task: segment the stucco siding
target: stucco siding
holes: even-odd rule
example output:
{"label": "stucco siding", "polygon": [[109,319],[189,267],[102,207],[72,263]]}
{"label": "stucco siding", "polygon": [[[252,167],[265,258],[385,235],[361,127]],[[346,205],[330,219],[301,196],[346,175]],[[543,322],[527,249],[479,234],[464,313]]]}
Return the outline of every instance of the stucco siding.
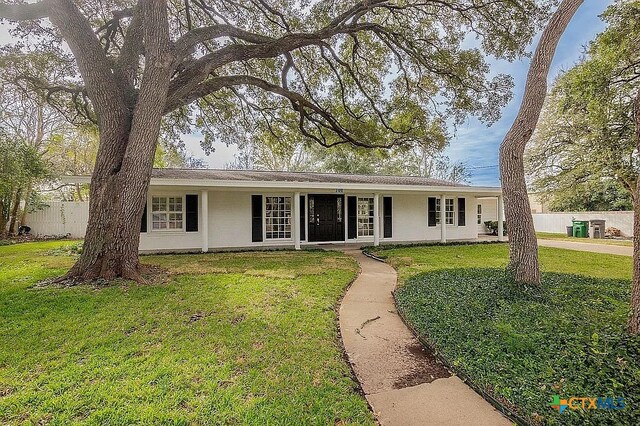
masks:
{"label": "stucco siding", "polygon": [[139,250],[143,252],[158,251],[165,251],[169,252],[174,251],[199,251],[201,248],[201,237],[200,232],[190,232],[188,233],[180,231],[152,231],[154,232],[141,233]]}
{"label": "stucco siding", "polygon": [[[382,239],[383,242],[439,241],[441,237],[441,225],[439,224],[434,227],[429,227],[427,223],[427,197],[440,197],[436,194],[428,194],[410,195],[400,194],[396,195],[390,194],[393,198],[393,239]],[[454,201],[455,211],[455,225],[447,225],[446,235],[448,239],[462,240],[467,239],[474,239],[478,236],[474,217],[475,197],[448,195],[447,198],[465,198],[465,226],[457,226],[458,212],[457,201]]]}
{"label": "stucco siding", "polygon": [[[339,194],[344,196],[344,206],[348,208],[347,198],[351,196],[374,197],[373,192],[330,190],[310,192],[293,188],[285,190],[279,188],[267,189],[207,189],[208,230],[204,230],[203,217],[202,195],[203,187],[150,186],[147,204],[147,231],[140,234],[140,250],[144,252],[165,251],[201,251],[204,244],[211,250],[257,247],[293,247],[295,232],[292,228],[292,238],[277,240],[263,238],[263,242],[252,242],[252,212],[251,195],[294,197],[294,192],[299,192],[308,202],[310,194]],[[379,215],[380,244],[391,243],[441,241],[441,225],[428,226],[428,197],[440,197],[439,193],[397,192],[380,192]],[[478,237],[477,215],[477,203],[483,203],[483,220],[496,220],[496,199],[479,199],[472,193],[447,193],[446,198],[454,200],[454,225],[447,225],[446,240],[471,240]],[[154,230],[153,222],[152,201],[153,196],[182,197],[185,206],[187,194],[198,194],[198,232],[186,232],[186,206],[184,210],[182,230]],[[55,212],[44,212],[33,216],[33,226],[37,233],[46,234],[57,229],[60,213],[58,207]],[[392,238],[384,238],[383,197],[392,197]],[[366,245],[375,242],[372,236],[347,239],[349,212],[345,211],[343,217],[345,228],[345,242]],[[465,226],[458,226],[458,198],[465,198]],[[87,218],[86,214],[77,217],[73,224],[79,229],[85,230]],[[309,234],[307,219],[301,225],[308,240]],[[87,212],[87,203],[75,207],[78,211]],[[303,239],[300,245],[318,244]],[[72,236],[83,237],[83,231]],[[301,210],[306,211],[308,206],[303,205]],[[293,228],[297,220],[293,220]]]}
{"label": "stucco siding", "polygon": [[[143,252],[162,251],[196,251],[201,249],[202,245],[202,218],[200,213],[198,216],[198,232],[187,232],[183,230],[153,230],[152,223],[151,200],[153,196],[182,196],[184,201],[184,196],[188,194],[196,194],[200,195],[199,191],[183,190],[177,190],[162,188],[150,187],[147,203],[147,232],[141,232],[139,250]],[[198,195],[198,211],[202,212],[201,197]]]}
{"label": "stucco siding", "polygon": [[252,242],[251,223],[251,192],[236,192],[226,191],[224,192],[212,191],[209,194],[209,243],[211,248],[224,248],[247,247],[257,244]]}

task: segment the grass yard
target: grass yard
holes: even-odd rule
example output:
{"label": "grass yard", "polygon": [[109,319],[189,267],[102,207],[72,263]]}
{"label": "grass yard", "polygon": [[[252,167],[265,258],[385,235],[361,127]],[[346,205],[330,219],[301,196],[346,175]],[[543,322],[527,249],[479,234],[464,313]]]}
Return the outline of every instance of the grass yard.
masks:
{"label": "grass yard", "polygon": [[[516,410],[519,415],[534,424],[569,425],[640,425],[640,339],[630,337],[624,332],[629,306],[632,261],[630,257],[598,254],[541,247],[540,256],[544,273],[542,290],[516,288],[503,274],[509,252],[506,244],[436,247],[417,247],[382,249],[377,252],[399,270],[402,285],[396,293],[399,308],[416,330],[452,364],[484,389]],[[553,394],[564,398],[613,396],[626,398],[626,408],[620,411],[606,410],[575,411],[570,409],[560,414],[549,406]]]}
{"label": "grass yard", "polygon": [[325,252],[280,252],[163,256],[144,257],[142,261],[168,269],[167,279],[147,286],[123,281],[99,288],[79,287],[62,289],[33,287],[41,279],[60,275],[74,262],[66,241],[0,246],[0,424],[9,424],[193,424],[373,424],[373,418],[342,355],[334,308],[358,270],[354,260],[341,254]]}
{"label": "grass yard", "polygon": [[536,234],[538,239],[555,240],[586,243],[598,244],[613,245],[633,247],[633,240],[604,239],[578,238],[574,237],[570,237],[565,234],[558,233],[538,232]]}

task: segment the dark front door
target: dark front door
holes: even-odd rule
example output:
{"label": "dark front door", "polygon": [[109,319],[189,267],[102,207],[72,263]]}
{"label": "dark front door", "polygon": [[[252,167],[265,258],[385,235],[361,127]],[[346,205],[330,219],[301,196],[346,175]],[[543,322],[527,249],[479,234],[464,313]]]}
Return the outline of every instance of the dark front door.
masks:
{"label": "dark front door", "polygon": [[309,195],[308,217],[309,227],[309,241],[313,242],[344,241],[344,197],[332,195]]}

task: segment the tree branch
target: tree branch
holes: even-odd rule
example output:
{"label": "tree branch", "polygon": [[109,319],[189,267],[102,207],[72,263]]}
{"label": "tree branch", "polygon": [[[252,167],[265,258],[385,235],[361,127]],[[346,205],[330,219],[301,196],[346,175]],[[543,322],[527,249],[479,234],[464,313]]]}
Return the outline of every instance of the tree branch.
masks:
{"label": "tree branch", "polygon": [[315,103],[308,100],[301,94],[253,76],[247,75],[237,75],[212,78],[201,84],[192,92],[188,98],[171,100],[165,108],[165,113],[169,112],[194,100],[225,88],[230,88],[243,85],[252,86],[288,99],[291,103],[294,110],[299,113],[299,126],[302,133],[306,136],[325,146],[329,146],[326,140],[311,133],[304,127],[304,122],[309,121],[322,133],[322,129],[334,132],[341,140],[330,145],[349,143],[355,146],[383,148],[390,148],[398,144],[399,140],[386,145],[373,145],[356,139],[346,128],[341,125],[335,116]]}
{"label": "tree branch", "polygon": [[116,65],[129,85],[133,87],[134,82],[136,77],[139,63],[139,58],[143,51],[143,44],[142,19],[139,7],[134,7],[132,14],[132,18],[127,29],[122,48],[118,57]]}
{"label": "tree branch", "polygon": [[327,27],[314,33],[300,33],[288,34],[277,39],[271,39],[267,42],[249,45],[231,45],[223,47],[192,62],[172,81],[169,97],[185,98],[199,83],[203,81],[216,69],[233,62],[245,61],[251,59],[261,59],[272,58],[307,46],[323,44],[325,40],[339,34],[350,34],[379,28],[378,24],[368,23],[362,23],[337,28]]}
{"label": "tree branch", "polygon": [[196,28],[189,31],[175,42],[175,50],[179,60],[184,59],[196,45],[206,41],[222,37],[236,38],[251,43],[267,43],[275,40],[272,38],[254,33],[226,24],[219,24],[215,25]]}
{"label": "tree branch", "polygon": [[51,9],[50,20],[59,29],[74,55],[80,72],[96,112],[99,124],[116,114],[120,116],[130,114],[122,94],[125,89],[120,81],[116,79],[111,71],[111,67],[99,41],[89,22],[74,3],[70,0],[52,0],[54,5]]}

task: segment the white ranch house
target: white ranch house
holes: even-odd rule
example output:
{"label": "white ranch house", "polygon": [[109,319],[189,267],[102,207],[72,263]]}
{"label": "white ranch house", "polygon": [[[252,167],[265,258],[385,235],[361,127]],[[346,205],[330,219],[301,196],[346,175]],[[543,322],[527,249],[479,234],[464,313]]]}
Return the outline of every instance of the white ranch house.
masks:
{"label": "white ranch house", "polygon": [[[305,246],[326,243],[382,244],[456,240],[473,240],[486,231],[483,222],[491,220],[502,222],[502,197],[500,188],[468,186],[440,180],[418,177],[252,171],[174,169],[153,169],[145,212],[141,225],[140,252],[203,251],[245,248],[283,247],[299,249]],[[37,212],[28,218],[27,225],[31,226],[34,234],[51,234]],[[86,212],[81,212],[74,224],[83,234],[71,236],[82,237],[86,226]],[[90,177],[65,178],[67,182],[90,183]],[[74,203],[85,209],[87,203]]]}

